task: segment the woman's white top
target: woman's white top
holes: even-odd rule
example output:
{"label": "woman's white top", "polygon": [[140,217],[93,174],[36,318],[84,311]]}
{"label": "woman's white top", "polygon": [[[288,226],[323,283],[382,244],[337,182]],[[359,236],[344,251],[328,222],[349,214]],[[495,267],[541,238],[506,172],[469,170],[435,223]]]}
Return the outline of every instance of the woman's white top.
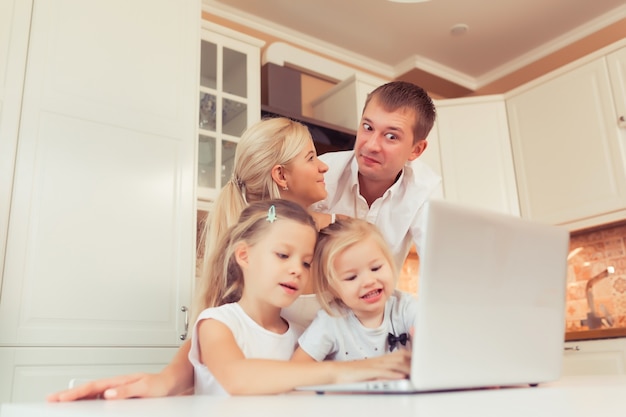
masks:
{"label": "woman's white top", "polygon": [[309,326],[316,316],[321,307],[317,299],[315,294],[303,294],[298,297],[290,306],[282,310],[281,316],[291,323],[295,323],[303,328],[307,328]]}

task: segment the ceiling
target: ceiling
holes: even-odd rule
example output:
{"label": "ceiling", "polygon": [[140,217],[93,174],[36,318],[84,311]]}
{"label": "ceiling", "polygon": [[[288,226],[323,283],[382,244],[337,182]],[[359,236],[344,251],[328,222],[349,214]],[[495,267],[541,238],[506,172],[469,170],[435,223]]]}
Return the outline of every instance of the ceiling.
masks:
{"label": "ceiling", "polygon": [[[390,79],[416,68],[473,90],[508,74],[536,60],[621,20],[626,18],[626,2],[622,0],[433,0],[421,3],[398,3],[381,0],[204,0],[205,11],[226,13],[242,22],[253,21],[298,39],[305,39],[308,43],[365,68],[380,68]],[[451,34],[452,26],[465,24],[469,28],[463,35]]]}

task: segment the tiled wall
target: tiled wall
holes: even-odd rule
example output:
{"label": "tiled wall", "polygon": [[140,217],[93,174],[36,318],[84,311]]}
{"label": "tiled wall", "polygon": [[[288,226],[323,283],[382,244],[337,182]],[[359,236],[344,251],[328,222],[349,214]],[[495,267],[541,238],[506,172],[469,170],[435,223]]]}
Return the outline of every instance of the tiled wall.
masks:
{"label": "tiled wall", "polygon": [[400,272],[397,287],[401,290],[413,294],[417,294],[418,280],[419,263],[419,259],[413,246]]}
{"label": "tiled wall", "polygon": [[605,308],[613,320],[613,327],[626,327],[626,221],[609,226],[581,232],[573,233],[570,240],[570,258],[568,262],[567,295],[566,315],[567,331],[585,330],[589,329],[580,322],[587,318],[587,314],[590,310],[587,300],[586,289],[588,281],[610,267],[614,267],[614,273],[598,281],[592,287],[595,308],[598,315],[602,315]]}

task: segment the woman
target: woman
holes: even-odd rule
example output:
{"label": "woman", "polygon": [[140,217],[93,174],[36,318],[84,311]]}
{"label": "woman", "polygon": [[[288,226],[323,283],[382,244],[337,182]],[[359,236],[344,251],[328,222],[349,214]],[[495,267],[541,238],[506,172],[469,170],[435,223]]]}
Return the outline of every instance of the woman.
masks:
{"label": "woman", "polygon": [[[205,248],[203,260],[207,261],[213,245],[226,230],[236,222],[243,209],[252,201],[281,198],[295,202],[305,208],[326,197],[324,174],[329,167],[319,160],[308,128],[300,123],[284,118],[263,119],[249,128],[242,136],[236,150],[232,177],[221,190],[204,233]],[[72,389],[52,394],[48,397],[48,401],[54,402],[93,398],[119,399],[135,397],[156,397],[189,393],[193,392],[194,378],[193,368],[188,360],[189,340],[182,345],[171,363],[158,374],[138,373],[93,381]],[[207,284],[205,263],[202,275],[197,283],[192,311],[192,323],[207,304],[201,296]],[[327,226],[332,219],[329,214],[313,214],[319,228]]]}
{"label": "woman", "polygon": [[[249,128],[242,136],[236,150],[232,177],[222,189],[215,203],[208,226],[205,230],[205,255],[210,254],[214,245],[228,228],[235,224],[244,208],[256,201],[281,198],[294,202],[306,209],[312,204],[325,198],[327,194],[324,181],[324,173],[328,170],[328,166],[318,159],[311,135],[306,126],[286,118],[265,119]],[[196,286],[194,302],[192,310],[192,322],[207,305],[199,296],[205,292],[209,256],[203,256],[203,273]],[[314,215],[319,228],[329,225],[328,215]]]}

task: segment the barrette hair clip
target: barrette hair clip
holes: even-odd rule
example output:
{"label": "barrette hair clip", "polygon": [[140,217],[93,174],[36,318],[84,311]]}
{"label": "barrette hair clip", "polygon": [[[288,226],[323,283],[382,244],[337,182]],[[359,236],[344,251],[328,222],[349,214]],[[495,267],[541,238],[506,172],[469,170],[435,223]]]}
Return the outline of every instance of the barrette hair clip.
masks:
{"label": "barrette hair clip", "polygon": [[271,223],[272,223],[277,219],[275,207],[274,205],[271,205],[268,211],[267,217],[266,220]]}

